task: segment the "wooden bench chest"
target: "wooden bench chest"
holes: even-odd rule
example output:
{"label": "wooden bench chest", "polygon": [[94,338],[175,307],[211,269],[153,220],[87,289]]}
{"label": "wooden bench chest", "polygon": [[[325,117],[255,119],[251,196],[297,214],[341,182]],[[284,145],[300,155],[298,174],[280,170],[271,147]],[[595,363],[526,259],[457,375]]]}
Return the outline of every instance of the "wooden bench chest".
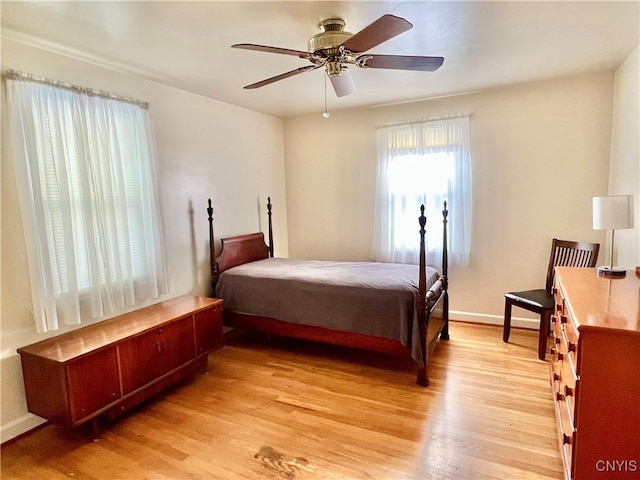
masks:
{"label": "wooden bench chest", "polygon": [[104,413],[112,418],[176,382],[192,374],[198,369],[206,369],[207,355],[222,346],[222,300],[191,296],[181,296],[23,347],[17,350],[21,357],[27,404],[30,412],[54,422],[75,427]]}

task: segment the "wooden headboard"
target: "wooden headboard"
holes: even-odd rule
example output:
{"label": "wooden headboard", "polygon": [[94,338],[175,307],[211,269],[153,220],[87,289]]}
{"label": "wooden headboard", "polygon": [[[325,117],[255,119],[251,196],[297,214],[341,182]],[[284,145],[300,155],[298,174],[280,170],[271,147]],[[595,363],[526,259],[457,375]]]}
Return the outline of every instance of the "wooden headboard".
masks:
{"label": "wooden headboard", "polygon": [[272,205],[269,196],[267,205],[268,219],[268,227],[269,245],[265,244],[264,233],[260,232],[225,238],[221,239],[222,249],[220,255],[216,257],[215,252],[213,221],[213,210],[210,198],[207,207],[209,225],[211,274],[211,284],[214,294],[220,274],[226,270],[247,263],[268,258],[273,257],[274,253],[273,245],[272,212]]}

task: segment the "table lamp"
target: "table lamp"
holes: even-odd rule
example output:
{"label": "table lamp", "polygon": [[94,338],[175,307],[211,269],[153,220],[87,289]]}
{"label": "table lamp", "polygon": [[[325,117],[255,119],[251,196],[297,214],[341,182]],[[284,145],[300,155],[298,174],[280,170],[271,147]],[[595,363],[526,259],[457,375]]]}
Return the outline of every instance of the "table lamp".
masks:
{"label": "table lamp", "polygon": [[614,245],[614,231],[617,229],[629,229],[634,227],[633,214],[633,195],[616,195],[614,196],[607,196],[593,197],[593,229],[598,230],[611,230],[610,259],[608,266],[602,266],[598,267],[598,275],[611,276],[624,276],[626,273],[626,269],[622,267],[614,267],[613,263]]}

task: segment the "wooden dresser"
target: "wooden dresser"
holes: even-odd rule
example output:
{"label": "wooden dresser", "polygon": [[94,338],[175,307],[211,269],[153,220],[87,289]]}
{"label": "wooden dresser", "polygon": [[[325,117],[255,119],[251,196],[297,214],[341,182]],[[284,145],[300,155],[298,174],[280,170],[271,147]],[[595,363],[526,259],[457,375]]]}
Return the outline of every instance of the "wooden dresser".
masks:
{"label": "wooden dresser", "polygon": [[640,479],[640,280],[633,271],[628,271],[626,277],[613,279],[598,277],[595,268],[556,267],[554,293],[556,306],[552,321],[554,345],[551,349],[551,380],[555,402],[561,452],[567,479]]}
{"label": "wooden dresser", "polygon": [[21,358],[28,410],[51,421],[69,426],[76,426],[106,412],[111,419],[173,383],[192,374],[198,369],[206,369],[207,354],[222,346],[222,300],[191,296],[181,296],[82,328],[18,349]]}

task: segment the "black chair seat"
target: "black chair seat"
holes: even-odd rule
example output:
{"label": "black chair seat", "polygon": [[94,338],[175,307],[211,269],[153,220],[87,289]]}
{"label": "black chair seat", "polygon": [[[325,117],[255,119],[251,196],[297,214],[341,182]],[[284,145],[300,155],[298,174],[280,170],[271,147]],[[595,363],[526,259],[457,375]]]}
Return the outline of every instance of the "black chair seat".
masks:
{"label": "black chair seat", "polygon": [[509,292],[504,295],[515,303],[523,303],[539,309],[553,309],[554,305],[554,298],[549,292],[543,289],[532,290],[517,292]]}

